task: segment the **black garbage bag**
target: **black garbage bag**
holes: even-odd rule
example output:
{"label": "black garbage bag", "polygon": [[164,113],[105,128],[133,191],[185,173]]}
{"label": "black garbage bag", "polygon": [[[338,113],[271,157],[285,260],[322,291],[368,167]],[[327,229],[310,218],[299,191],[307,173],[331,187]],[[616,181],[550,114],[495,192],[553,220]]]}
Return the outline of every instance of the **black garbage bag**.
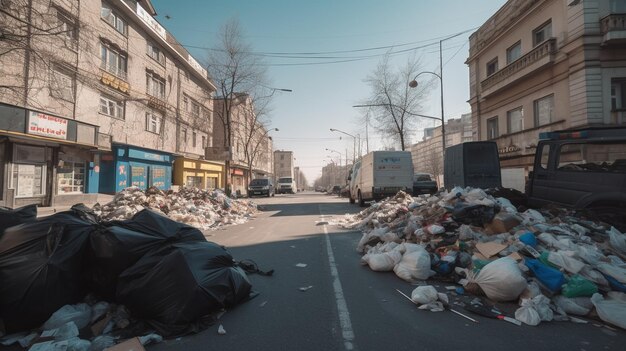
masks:
{"label": "black garbage bag", "polygon": [[143,319],[163,336],[170,337],[197,332],[211,324],[211,315],[226,307],[233,306],[248,299],[251,292],[251,285],[244,271],[235,265],[235,261],[226,249],[212,242],[197,242],[174,243],[146,255],[120,276],[117,289],[117,301],[129,308],[133,317]]}
{"label": "black garbage bag", "polygon": [[70,211],[58,213],[32,222],[8,228],[0,239],[0,317],[9,333],[31,329],[39,326],[62,306],[79,302],[87,292],[81,279],[81,273],[84,250],[87,245],[89,234],[96,224],[85,219],[90,217],[77,208]]}
{"label": "black garbage bag", "polygon": [[125,270],[133,265],[148,252],[170,243],[193,241],[207,241],[201,231],[188,225],[174,221],[154,211],[145,209],[139,212],[129,220],[109,222],[101,226],[91,234],[89,244],[85,258],[85,265],[84,276],[87,286],[97,295],[106,300],[112,300],[115,296],[118,276]]}
{"label": "black garbage bag", "polygon": [[23,207],[15,209],[4,207],[0,207],[0,235],[8,228],[17,225],[30,222],[36,220],[37,214],[37,205],[28,205]]}
{"label": "black garbage bag", "polygon": [[493,219],[500,209],[498,206],[474,205],[470,205],[464,202],[457,202],[451,212],[454,220],[459,223],[477,226],[482,226],[486,223],[490,223]]}

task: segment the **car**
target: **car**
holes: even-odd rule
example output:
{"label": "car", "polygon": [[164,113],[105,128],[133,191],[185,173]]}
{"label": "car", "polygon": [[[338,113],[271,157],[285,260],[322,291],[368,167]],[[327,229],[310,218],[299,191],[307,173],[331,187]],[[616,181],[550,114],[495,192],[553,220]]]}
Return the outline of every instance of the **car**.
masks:
{"label": "car", "polygon": [[315,189],[316,192],[323,192],[326,190],[321,186],[317,186]]}
{"label": "car", "polygon": [[264,196],[269,197],[275,195],[275,188],[273,183],[271,179],[265,178],[256,178],[258,179],[253,179],[250,183],[248,187],[248,197],[259,196]]}
{"label": "car", "polygon": [[432,180],[431,175],[426,173],[415,173],[413,181],[413,191],[412,195],[416,196],[424,194],[429,194],[431,195],[436,193],[438,188],[437,186],[437,182]]}
{"label": "car", "polygon": [[333,185],[329,192],[327,193],[330,194],[339,195],[341,191],[341,186],[337,185],[334,186]]}

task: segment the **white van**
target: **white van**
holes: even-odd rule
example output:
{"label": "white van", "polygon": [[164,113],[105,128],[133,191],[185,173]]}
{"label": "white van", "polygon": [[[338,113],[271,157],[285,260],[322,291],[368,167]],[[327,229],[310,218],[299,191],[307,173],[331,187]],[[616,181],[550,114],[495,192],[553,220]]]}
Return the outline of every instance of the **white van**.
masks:
{"label": "white van", "polygon": [[276,186],[275,191],[278,194],[285,194],[283,193],[295,194],[297,190],[296,187],[295,180],[291,177],[283,177],[279,178]]}
{"label": "white van", "polygon": [[350,180],[350,203],[354,203],[358,200],[359,206],[364,206],[366,201],[376,200],[380,200],[390,196],[394,196],[400,190],[411,193],[413,186],[413,167],[411,155],[410,151],[374,151],[367,154],[360,160],[355,163],[348,179]]}

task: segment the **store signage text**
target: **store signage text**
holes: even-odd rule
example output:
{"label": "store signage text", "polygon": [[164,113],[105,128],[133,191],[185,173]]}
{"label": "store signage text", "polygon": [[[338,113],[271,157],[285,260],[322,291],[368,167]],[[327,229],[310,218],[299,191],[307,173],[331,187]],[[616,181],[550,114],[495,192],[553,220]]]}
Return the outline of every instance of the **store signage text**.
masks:
{"label": "store signage text", "polygon": [[106,72],[102,72],[101,81],[102,83],[122,92],[128,94],[130,89],[130,87],[128,83],[123,81],[120,79]]}
{"label": "store signage text", "polygon": [[29,116],[28,129],[29,134],[39,135],[49,137],[66,140],[67,138],[67,133],[68,121],[65,119],[36,112],[31,111]]}
{"label": "store signage text", "polygon": [[137,14],[140,19],[154,32],[158,35],[163,39],[166,40],[167,33],[164,27],[163,27],[146,11],[137,3]]}
{"label": "store signage text", "polygon": [[515,145],[511,145],[509,146],[503,147],[498,150],[500,154],[510,153],[519,151],[521,150],[520,147],[519,147]]}

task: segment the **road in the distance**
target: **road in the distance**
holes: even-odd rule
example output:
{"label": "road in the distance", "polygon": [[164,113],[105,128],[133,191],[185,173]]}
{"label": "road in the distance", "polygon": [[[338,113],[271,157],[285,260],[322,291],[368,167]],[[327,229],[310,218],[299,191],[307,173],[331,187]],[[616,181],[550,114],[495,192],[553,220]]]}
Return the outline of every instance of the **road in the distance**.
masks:
{"label": "road in the distance", "polygon": [[[301,193],[294,195],[278,195],[274,198],[255,199],[264,211],[248,223],[212,232],[210,240],[226,246],[237,260],[252,259],[263,269],[276,269],[273,277],[250,275],[254,290],[260,292],[259,296],[225,313],[216,325],[201,333],[149,346],[149,350],[261,350],[267,351],[290,350],[516,350],[532,351],[547,350],[623,350],[626,343],[626,331],[566,322],[544,323],[537,327],[517,326],[501,321],[472,316],[481,322],[475,324],[449,312],[434,313],[417,309],[394,290],[399,289],[410,295],[414,287],[398,278],[392,273],[376,273],[359,264],[360,255],[354,250],[362,234],[321,224],[321,220],[356,212],[360,209],[346,200],[318,193]],[[218,324],[223,325],[227,335],[217,335]],[[442,287],[450,284],[431,282]],[[303,292],[300,287],[313,287]],[[296,267],[301,262],[307,267]]]}

